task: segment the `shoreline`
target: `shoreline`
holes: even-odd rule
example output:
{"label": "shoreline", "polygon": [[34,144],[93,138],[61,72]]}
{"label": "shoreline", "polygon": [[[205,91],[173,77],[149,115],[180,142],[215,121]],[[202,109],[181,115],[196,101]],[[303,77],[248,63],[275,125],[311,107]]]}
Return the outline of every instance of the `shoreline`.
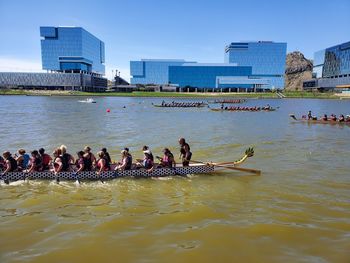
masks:
{"label": "shoreline", "polygon": [[[210,93],[188,92],[140,92],[136,91],[131,93],[119,92],[104,92],[100,93],[96,92],[66,91],[48,90],[6,90],[0,89],[0,96],[9,96],[13,95],[24,96],[66,96],[89,97],[97,97],[101,96],[110,97],[134,97],[167,98],[218,98],[223,97],[240,98],[263,99],[280,99],[275,92],[267,93]],[[322,99],[349,99],[349,96],[341,96],[340,94],[330,93],[319,93],[305,92],[296,91],[292,92],[286,92],[282,94],[285,95],[285,99],[292,98]]]}

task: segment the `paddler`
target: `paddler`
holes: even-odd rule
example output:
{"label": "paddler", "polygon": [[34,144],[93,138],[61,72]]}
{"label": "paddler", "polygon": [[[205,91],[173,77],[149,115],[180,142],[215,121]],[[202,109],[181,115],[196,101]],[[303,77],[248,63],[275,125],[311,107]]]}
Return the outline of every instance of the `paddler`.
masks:
{"label": "paddler", "polygon": [[309,110],[307,115],[308,119],[308,120],[312,120],[313,119],[311,110]]}
{"label": "paddler", "polygon": [[163,154],[164,154],[162,158],[161,158],[157,156],[157,157],[160,161],[161,166],[164,167],[171,168],[176,166],[175,158],[174,157],[170,150],[168,148],[164,148],[163,150]]}
{"label": "paddler", "polygon": [[85,168],[83,168],[87,171],[91,171],[96,164],[96,159],[94,155],[91,151],[91,148],[89,146],[85,146],[84,149],[85,155],[84,153],[85,163]]}
{"label": "paddler", "polygon": [[19,149],[18,152],[19,155],[17,156],[15,155],[16,158],[15,159],[17,162],[18,170],[21,171],[27,169],[30,159],[30,157],[26,152],[24,149]]}
{"label": "paddler", "polygon": [[45,170],[49,170],[50,168],[50,164],[52,160],[52,157],[48,154],[45,153],[45,149],[44,148],[40,148],[39,151],[39,153],[42,159],[42,165],[43,171]]}
{"label": "paddler", "polygon": [[128,150],[130,149],[126,148],[120,152],[122,153],[121,154],[122,158],[121,162],[118,162],[118,164],[115,169],[116,170],[130,170],[132,165],[132,157]]}
{"label": "paddler", "polygon": [[189,162],[191,159],[192,153],[191,153],[189,144],[187,143],[186,142],[184,138],[180,138],[179,140],[180,148],[180,155],[179,157],[182,161],[183,166],[189,166]]}
{"label": "paddler", "polygon": [[145,145],[146,146],[143,146],[142,150],[145,155],[146,153],[150,155],[151,160],[154,161],[154,158],[152,153],[149,147]]}
{"label": "paddler", "polygon": [[42,171],[42,159],[38,151],[36,150],[35,150],[31,152],[31,164],[28,171],[29,173]]}
{"label": "paddler", "polygon": [[3,171],[3,175],[7,173],[8,172],[12,172],[17,171],[17,161],[12,157],[10,152],[9,151],[5,151],[4,153],[3,151],[3,157],[5,160],[4,165],[5,163],[5,168],[6,168],[4,172]]}
{"label": "paddler", "polygon": [[97,161],[96,167],[98,168],[97,174],[99,175],[103,172],[105,171],[109,171],[110,169],[110,164],[108,160],[103,151],[99,151],[97,154],[99,158]]}
{"label": "paddler", "polygon": [[109,163],[113,163],[112,162],[111,158],[107,150],[107,148],[103,148],[100,150],[104,153],[105,157]]}

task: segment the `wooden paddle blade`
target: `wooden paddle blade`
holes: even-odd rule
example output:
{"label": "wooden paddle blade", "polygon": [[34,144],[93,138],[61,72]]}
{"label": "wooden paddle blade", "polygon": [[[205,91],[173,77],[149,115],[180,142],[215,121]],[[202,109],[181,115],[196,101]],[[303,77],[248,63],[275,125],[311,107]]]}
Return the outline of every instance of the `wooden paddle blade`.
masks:
{"label": "wooden paddle blade", "polygon": [[217,167],[225,168],[227,169],[241,171],[245,172],[252,173],[259,176],[261,175],[261,170],[252,169],[250,168],[246,168],[230,166],[218,165],[214,165]]}
{"label": "wooden paddle blade", "polygon": [[213,163],[211,164],[215,166],[216,165],[234,165],[236,161],[230,161],[232,162],[227,162]]}
{"label": "wooden paddle blade", "polygon": [[247,172],[252,173],[259,176],[261,175],[261,171],[259,170],[252,169],[250,168],[234,167],[224,167],[232,170],[235,170]]}

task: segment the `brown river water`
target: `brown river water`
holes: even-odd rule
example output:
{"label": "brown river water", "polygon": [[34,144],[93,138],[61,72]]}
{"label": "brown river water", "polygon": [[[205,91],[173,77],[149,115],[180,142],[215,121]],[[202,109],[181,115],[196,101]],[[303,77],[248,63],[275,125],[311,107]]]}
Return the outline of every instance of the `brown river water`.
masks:
{"label": "brown river water", "polygon": [[155,155],[161,155],[162,147],[168,147],[178,155],[178,137],[185,137],[191,146],[194,160],[211,161],[232,161],[240,158],[247,147],[254,147],[256,155],[241,166],[263,170],[260,177],[242,172],[227,170],[211,174],[155,179],[140,179],[124,178],[106,182],[87,182],[77,185],[73,182],[21,181],[0,185],[0,262],[261,262],[350,262],[350,126],[294,123],[287,115],[294,112],[298,117],[311,109],[317,116],[325,113],[350,114],[350,101],[293,99],[273,100],[250,100],[244,105],[280,107],[274,112],[212,112],[208,108],[190,109],[153,108],[152,103],[161,103],[162,99],[152,98],[126,98],[106,97],[96,98],[97,104],[80,103],[76,97],[46,97],[0,96],[0,151],[9,150],[13,152],[22,147],[29,151],[43,147],[50,153],[55,147],[65,143],[72,154],[89,144],[95,153],[102,147],[107,147],[114,160],[118,160],[121,148],[129,147],[134,157],[142,157],[141,146],[149,145]]}

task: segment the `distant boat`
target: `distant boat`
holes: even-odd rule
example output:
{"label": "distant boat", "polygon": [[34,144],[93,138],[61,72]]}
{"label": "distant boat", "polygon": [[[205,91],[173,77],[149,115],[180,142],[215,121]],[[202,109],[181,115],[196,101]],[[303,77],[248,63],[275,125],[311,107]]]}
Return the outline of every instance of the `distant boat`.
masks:
{"label": "distant boat", "polygon": [[96,101],[95,100],[91,98],[88,98],[84,100],[79,100],[79,102],[84,103],[96,103]]}

